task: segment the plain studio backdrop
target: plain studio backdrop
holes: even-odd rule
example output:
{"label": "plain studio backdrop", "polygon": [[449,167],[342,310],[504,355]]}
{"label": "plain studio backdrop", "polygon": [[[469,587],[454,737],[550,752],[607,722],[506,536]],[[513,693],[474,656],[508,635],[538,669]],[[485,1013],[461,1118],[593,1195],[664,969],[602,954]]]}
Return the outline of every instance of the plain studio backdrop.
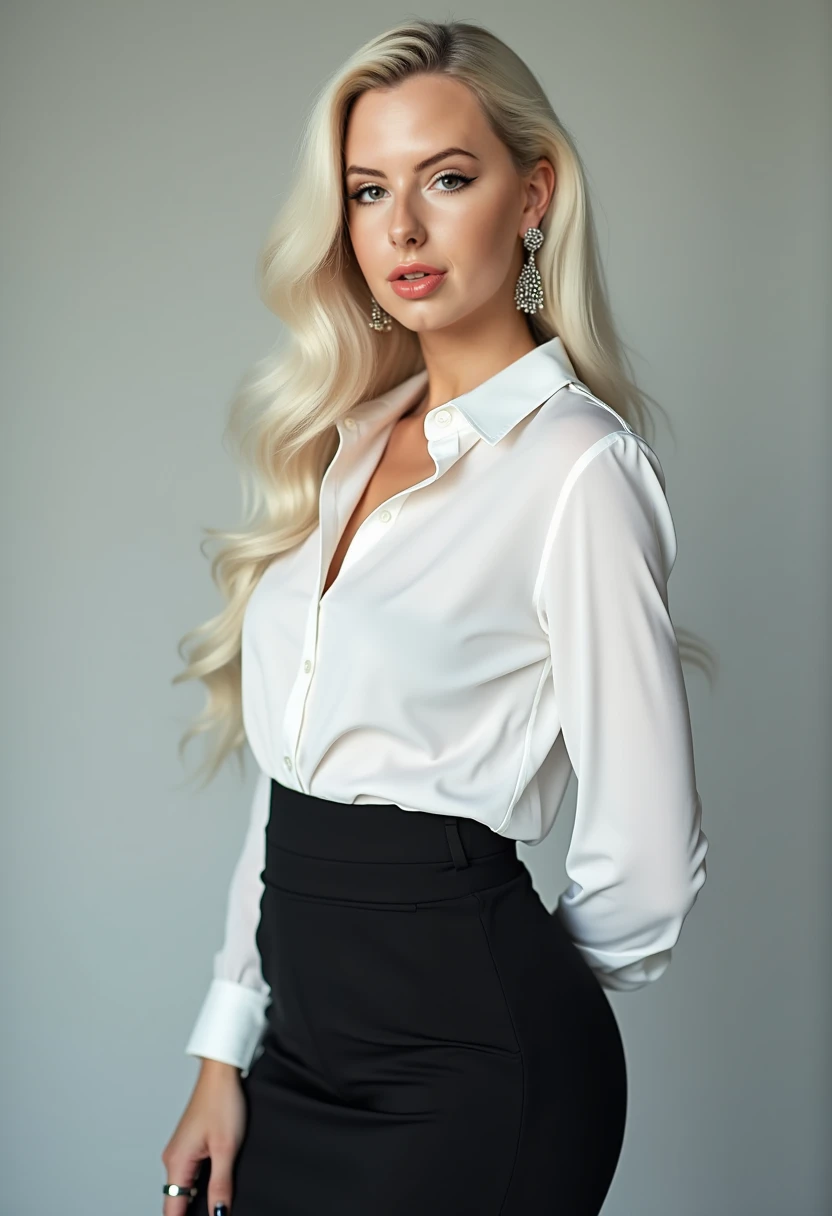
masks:
{"label": "plain studio backdrop", "polygon": [[[218,948],[228,882],[245,827],[255,768],[228,767],[204,794],[185,786],[175,744],[203,698],[201,685],[171,686],[181,634],[220,608],[199,544],[203,526],[236,526],[241,517],[237,473],[220,439],[235,382],[277,337],[277,324],[257,298],[254,258],[286,187],[302,122],[319,83],[367,38],[412,15],[480,21],[526,58],[576,142],[588,169],[613,306],[641,384],[669,410],[675,438],[659,414],[655,439],[680,540],[670,587],[672,617],[717,649],[717,684],[685,665],[710,872],[668,972],[653,989],[611,997],[625,1040],[630,1078],[629,1125],[604,1216],[820,1216],[828,1211],[830,1121],[829,664],[830,11],[819,0],[571,0],[407,9],[376,0],[326,4],[6,0],[2,8],[2,168],[3,822],[2,1213],[143,1216],[162,1209],[160,1154],[187,1102],[199,1064],[182,1053]],[[574,779],[556,827],[538,849],[519,848],[548,907],[559,894],[574,805]]]}

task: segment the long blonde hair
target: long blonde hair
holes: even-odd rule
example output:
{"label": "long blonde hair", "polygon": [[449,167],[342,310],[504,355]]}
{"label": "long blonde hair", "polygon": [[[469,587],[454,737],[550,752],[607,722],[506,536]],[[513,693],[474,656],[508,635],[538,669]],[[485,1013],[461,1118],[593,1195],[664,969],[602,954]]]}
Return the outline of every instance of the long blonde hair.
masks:
{"label": "long blonde hair", "polygon": [[[348,235],[343,180],[343,141],[352,104],[367,89],[392,86],[417,73],[442,73],[461,81],[474,93],[495,133],[507,147],[519,174],[530,172],[540,157],[549,158],[557,174],[556,191],[540,225],[546,238],[536,257],[546,305],[527,320],[537,344],[559,334],[580,379],[650,442],[652,425],[646,402],[661,406],[636,387],[630,364],[612,322],[584,171],[577,151],[533,73],[507,45],[479,24],[412,19],[381,34],[356,51],[318,93],[303,133],[293,188],[270,230],[258,261],[261,297],[285,327],[275,350],[257,363],[233,395],[226,435],[232,439],[242,474],[244,530],[203,529],[222,543],[211,563],[211,574],[226,604],[220,613],[184,635],[177,648],[186,666],[172,681],[202,680],[209,694],[203,710],[180,739],[179,754],[193,737],[210,732],[214,743],[200,769],[209,782],[233,751],[241,764],[245,740],[241,703],[241,632],[246,605],[264,570],[277,555],[301,543],[317,525],[320,482],[337,446],[336,421],[365,399],[377,397],[424,367],[417,335],[394,321],[392,332],[378,333],[369,329],[370,291],[357,265]],[[708,672],[708,648],[693,635],[676,628],[681,657]]]}

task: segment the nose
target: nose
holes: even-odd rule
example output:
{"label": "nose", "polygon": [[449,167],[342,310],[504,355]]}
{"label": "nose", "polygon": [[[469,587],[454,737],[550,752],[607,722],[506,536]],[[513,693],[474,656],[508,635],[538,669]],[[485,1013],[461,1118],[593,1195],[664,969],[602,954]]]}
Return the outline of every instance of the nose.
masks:
{"label": "nose", "polygon": [[407,207],[405,203],[401,202],[392,213],[388,231],[390,242],[395,247],[409,247],[418,246],[424,243],[426,233],[423,224],[413,210]]}

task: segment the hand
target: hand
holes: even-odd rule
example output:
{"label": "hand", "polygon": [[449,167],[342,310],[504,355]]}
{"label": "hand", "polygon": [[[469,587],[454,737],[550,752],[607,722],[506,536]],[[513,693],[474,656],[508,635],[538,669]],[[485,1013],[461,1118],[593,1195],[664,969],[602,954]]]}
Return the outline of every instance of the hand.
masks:
{"label": "hand", "polygon": [[[210,1176],[207,1195],[209,1213],[217,1204],[226,1204],[230,1216],[232,1199],[232,1169],[245,1131],[246,1105],[238,1068],[217,1061],[204,1059],[192,1096],[172,1136],[160,1156],[166,1170],[166,1181],[184,1186],[192,1186],[203,1161],[210,1157]],[[163,1200],[163,1216],[186,1216],[191,1201],[187,1195],[176,1196],[164,1195]]]}

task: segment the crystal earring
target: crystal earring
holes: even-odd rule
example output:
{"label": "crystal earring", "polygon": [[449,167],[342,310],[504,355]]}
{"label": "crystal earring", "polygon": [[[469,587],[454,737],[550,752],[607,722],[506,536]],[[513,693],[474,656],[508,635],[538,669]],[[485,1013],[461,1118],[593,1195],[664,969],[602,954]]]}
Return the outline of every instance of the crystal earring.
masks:
{"label": "crystal earring", "polygon": [[392,317],[385,311],[381,307],[371,295],[372,307],[371,319],[368,324],[371,329],[380,332],[390,332],[392,329]]}
{"label": "crystal earring", "polygon": [[517,309],[529,313],[533,313],[544,307],[544,300],[541,278],[535,262],[535,253],[543,244],[544,234],[539,227],[530,227],[523,236],[523,244],[529,255],[516,283],[515,300]]}

